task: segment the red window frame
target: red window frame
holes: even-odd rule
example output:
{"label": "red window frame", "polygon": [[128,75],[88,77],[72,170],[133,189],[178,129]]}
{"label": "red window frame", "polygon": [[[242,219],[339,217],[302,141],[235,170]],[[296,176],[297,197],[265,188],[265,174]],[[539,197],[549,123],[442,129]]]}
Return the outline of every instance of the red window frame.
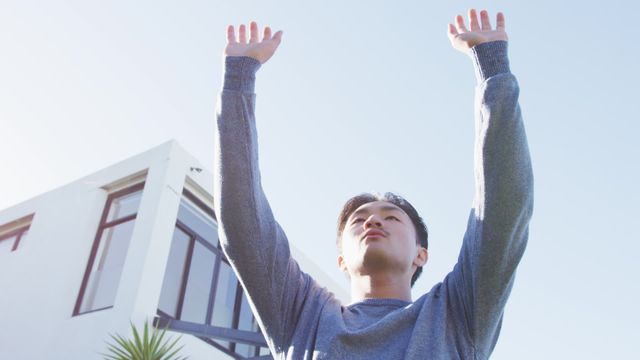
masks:
{"label": "red window frame", "polygon": [[24,226],[10,232],[6,234],[1,235],[0,238],[0,242],[3,241],[7,241],[6,239],[13,237],[17,235],[17,237],[12,247],[10,252],[16,251],[18,247],[24,233],[28,231],[30,227],[30,223],[29,225]]}
{"label": "red window frame", "polygon": [[82,312],[80,311],[90,276],[97,254],[102,236],[104,231],[125,222],[133,220],[137,217],[138,212],[107,222],[107,220],[113,201],[116,199],[138,191],[144,188],[145,182],[140,183],[132,186],[109,194],[103,211],[98,229],[94,240],[89,258],[76,302],[74,308],[72,316],[81,315],[114,307],[113,305],[105,307]]}
{"label": "red window frame", "polygon": [[11,228],[18,225],[20,226],[6,233],[0,235],[0,242],[5,241],[11,241],[6,239],[8,239],[17,235],[17,236],[13,245],[11,248],[10,252],[14,252],[18,249],[20,242],[26,232],[30,229],[35,213],[33,213],[15,220],[9,222],[0,226],[0,229],[7,228]]}

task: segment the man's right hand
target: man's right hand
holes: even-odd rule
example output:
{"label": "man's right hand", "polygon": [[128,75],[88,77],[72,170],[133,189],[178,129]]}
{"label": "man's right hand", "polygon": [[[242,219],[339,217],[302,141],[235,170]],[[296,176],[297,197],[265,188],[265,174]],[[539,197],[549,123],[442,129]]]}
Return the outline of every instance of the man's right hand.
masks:
{"label": "man's right hand", "polygon": [[227,31],[227,45],[224,51],[224,56],[249,56],[259,61],[263,64],[271,58],[280,44],[283,32],[279,31],[272,36],[271,28],[267,26],[264,29],[262,41],[260,41],[259,36],[258,26],[256,22],[250,22],[250,37],[248,43],[247,40],[246,28],[244,24],[240,25],[237,39],[233,25],[229,25]]}
{"label": "man's right hand", "polygon": [[467,29],[464,19],[461,15],[457,15],[455,19],[456,25],[449,24],[448,29],[448,35],[452,45],[456,49],[464,53],[468,52],[471,48],[481,43],[500,40],[507,41],[508,37],[505,28],[505,18],[502,12],[497,12],[497,25],[494,30],[490,23],[489,16],[486,10],[480,11],[480,23],[478,20],[476,9],[469,9],[469,21],[470,29]]}

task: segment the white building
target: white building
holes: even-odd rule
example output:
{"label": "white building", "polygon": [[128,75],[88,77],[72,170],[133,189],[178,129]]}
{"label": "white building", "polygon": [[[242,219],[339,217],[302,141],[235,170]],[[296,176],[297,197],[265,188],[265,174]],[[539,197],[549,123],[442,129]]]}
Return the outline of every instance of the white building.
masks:
{"label": "white building", "polygon": [[[102,359],[110,333],[131,336],[130,323],[140,326],[147,320],[154,320],[163,326],[168,324],[173,338],[181,334],[182,354],[194,359],[218,359],[271,358],[240,287],[219,246],[212,197],[213,176],[173,140],[67,185],[4,210],[0,211],[0,359],[24,360],[41,359]],[[292,246],[293,254],[303,268],[322,284],[329,285],[339,298],[346,299],[347,293]]]}

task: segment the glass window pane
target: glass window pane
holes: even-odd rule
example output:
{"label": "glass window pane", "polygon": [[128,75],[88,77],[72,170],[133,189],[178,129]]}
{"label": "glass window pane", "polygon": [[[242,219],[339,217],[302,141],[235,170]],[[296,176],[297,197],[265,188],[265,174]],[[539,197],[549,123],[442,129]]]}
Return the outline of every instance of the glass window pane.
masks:
{"label": "glass window pane", "polygon": [[99,246],[91,271],[80,309],[80,313],[96,309],[112,306],[116,295],[120,277],[131,237],[135,221],[132,220],[113,227],[110,227],[104,230],[100,239]]}
{"label": "glass window pane", "polygon": [[212,283],[213,271],[216,257],[214,253],[206,248],[205,246],[196,241],[192,257],[187,283],[182,311],[180,319],[182,320],[204,324],[206,323],[206,315],[208,307]]}
{"label": "glass window pane", "polygon": [[189,200],[183,197],[180,204],[178,215],[178,219],[190,229],[215,247],[217,246],[217,226],[214,220]]}
{"label": "glass window pane", "polygon": [[113,199],[110,207],[108,216],[106,221],[108,222],[133,214],[137,213],[142,194],[142,190],[140,190],[135,192]]}
{"label": "glass window pane", "polygon": [[190,237],[180,229],[176,227],[174,231],[171,247],[167,263],[159,305],[159,309],[171,316],[175,318],[183,277],[185,264]]}
{"label": "glass window pane", "polygon": [[247,298],[243,292],[241,300],[241,306],[238,327],[239,330],[243,330],[256,332],[260,330],[259,329],[257,322],[254,317],[252,312]]}
{"label": "glass window pane", "polygon": [[[251,310],[247,297],[243,293],[241,301],[241,306],[239,318],[238,329],[241,330],[251,331],[255,332],[260,330]],[[244,344],[238,343],[236,345],[236,352],[241,355],[249,357],[256,355],[256,347]]]}
{"label": "glass window pane", "polygon": [[216,293],[213,308],[212,325],[231,328],[234,313],[235,297],[236,291],[238,284],[235,274],[229,265],[223,261],[220,266],[220,271],[216,287]]}
{"label": "glass window pane", "polygon": [[228,349],[230,349],[231,343],[228,341],[220,340],[218,339],[214,339],[215,342],[224,347]]}
{"label": "glass window pane", "polygon": [[263,347],[261,348],[260,349],[260,354],[258,355],[271,355],[271,354],[268,347]]}
{"label": "glass window pane", "polygon": [[240,343],[236,343],[236,347],[235,351],[236,353],[246,357],[251,357],[256,356],[256,346],[253,346],[245,344]]}
{"label": "glass window pane", "polygon": [[0,240],[0,253],[6,253],[11,252],[17,238],[17,236],[12,236],[7,238]]}

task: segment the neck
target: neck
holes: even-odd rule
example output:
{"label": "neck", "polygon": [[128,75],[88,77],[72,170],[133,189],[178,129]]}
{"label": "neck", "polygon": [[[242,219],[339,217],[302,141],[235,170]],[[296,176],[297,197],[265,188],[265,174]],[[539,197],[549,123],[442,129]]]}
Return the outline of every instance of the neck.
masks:
{"label": "neck", "polygon": [[352,276],[351,281],[351,295],[352,303],[358,302],[367,299],[398,299],[411,302],[411,291],[410,280],[404,277],[390,276],[387,274],[381,274],[379,275],[370,275]]}

